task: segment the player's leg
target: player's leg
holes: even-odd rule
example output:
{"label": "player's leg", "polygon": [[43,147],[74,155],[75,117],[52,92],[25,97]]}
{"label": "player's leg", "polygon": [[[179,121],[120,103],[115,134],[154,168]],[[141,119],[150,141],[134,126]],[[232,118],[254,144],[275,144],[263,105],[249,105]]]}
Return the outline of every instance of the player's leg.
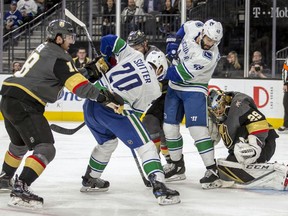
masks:
{"label": "player's leg", "polygon": [[22,140],[18,132],[17,131],[9,121],[4,118],[4,122],[6,130],[7,130],[9,135],[14,142],[18,144],[19,145],[16,145],[11,142],[10,141],[9,147],[5,154],[4,161],[2,166],[2,170],[0,176],[0,190],[10,192],[12,188],[14,181],[13,182],[13,177],[18,167],[19,167],[24,156],[27,152],[28,148]]}
{"label": "player's leg", "polygon": [[[43,198],[32,193],[28,188],[41,174],[49,163],[52,161],[55,155],[54,140],[49,124],[43,115],[44,111],[44,107],[40,104],[27,102],[28,103],[21,102],[13,98],[8,97],[4,97],[1,102],[1,108],[4,118],[8,121],[7,126],[8,126],[7,131],[10,137],[12,145],[10,143],[9,150],[10,154],[6,154],[3,169],[12,175],[16,170],[21,160],[29,148],[34,153],[27,157],[25,161],[24,167],[20,175],[16,179],[11,194],[11,199],[8,205],[15,205],[25,207],[32,208],[42,207],[43,202]],[[25,148],[23,145],[25,142]]]}
{"label": "player's leg", "polygon": [[143,169],[151,183],[153,188],[153,193],[157,200],[160,205],[166,205],[178,203],[180,202],[179,193],[166,187],[164,183],[164,175],[162,166],[160,160],[160,158],[155,145],[150,138],[148,133],[138,117],[132,112],[126,112],[126,119],[121,120],[121,125],[115,128],[114,134],[125,144],[132,149],[136,149],[137,153],[141,159]]}
{"label": "player's leg", "polygon": [[221,186],[220,182],[217,168],[214,157],[214,147],[213,143],[209,134],[208,125],[208,121],[206,97],[204,93],[198,92],[183,92],[182,97],[184,102],[184,106],[186,119],[186,126],[188,127],[190,134],[194,140],[194,143],[198,151],[207,170],[204,177],[200,179],[200,183],[204,189],[217,187]]}
{"label": "player's leg", "polygon": [[186,178],[185,173],[185,169],[182,151],[183,149],[183,139],[180,133],[180,125],[179,125],[183,118],[184,114],[184,110],[182,100],[178,97],[178,93],[174,90],[168,88],[168,90],[165,101],[164,112],[164,121],[163,128],[166,140],[166,144],[168,148],[171,160],[164,167],[166,181],[173,181],[182,180]]}
{"label": "player's leg", "polygon": [[109,190],[110,183],[107,181],[100,178],[110,159],[112,154],[115,150],[118,144],[118,141],[116,137],[107,127],[104,122],[106,121],[112,124],[112,121],[115,121],[113,115],[120,116],[108,108],[98,103],[88,100],[86,100],[83,107],[84,111],[84,116],[85,122],[87,126],[96,140],[97,143],[92,152],[90,156],[89,162],[85,173],[82,177],[82,186],[80,190],[82,192],[100,192]]}
{"label": "player's leg", "polygon": [[274,163],[256,163],[248,165],[241,164],[237,162],[229,161],[222,159],[217,160],[219,171],[220,177],[223,183],[223,187],[227,187],[249,189],[263,189],[284,190],[288,190],[288,166],[276,162]]}

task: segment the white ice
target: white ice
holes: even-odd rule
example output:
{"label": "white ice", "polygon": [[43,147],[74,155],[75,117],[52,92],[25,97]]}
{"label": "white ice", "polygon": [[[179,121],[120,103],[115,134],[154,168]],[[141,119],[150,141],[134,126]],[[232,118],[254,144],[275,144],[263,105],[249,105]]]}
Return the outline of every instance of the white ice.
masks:
{"label": "white ice", "polygon": [[[71,216],[77,215],[86,216],[125,216],[212,216],[242,216],[246,215],[261,216],[288,216],[288,191],[256,190],[224,189],[202,190],[198,180],[204,175],[205,168],[189,134],[186,128],[182,125],[181,130],[184,140],[184,155],[187,179],[181,182],[167,183],[168,187],[179,190],[181,197],[181,203],[177,205],[165,206],[159,206],[150,188],[146,188],[143,183],[130,150],[123,143],[119,144],[101,178],[110,181],[110,187],[108,192],[86,194],[79,191],[81,186],[81,176],[84,175],[91,152],[95,145],[95,141],[86,126],[73,135],[63,135],[54,133],[57,151],[55,159],[49,164],[41,176],[33,183],[31,188],[34,193],[44,198],[44,208],[39,210],[25,210],[8,207],[9,193],[0,193],[0,216],[36,215]],[[271,161],[276,161],[287,164],[288,160],[288,135],[279,135],[276,152]],[[0,121],[0,163],[1,167],[10,139],[6,133],[3,121]],[[216,158],[227,156],[227,149],[221,143],[216,146]],[[81,123],[53,122],[67,128],[74,128]],[[17,172],[22,171],[23,162]]]}

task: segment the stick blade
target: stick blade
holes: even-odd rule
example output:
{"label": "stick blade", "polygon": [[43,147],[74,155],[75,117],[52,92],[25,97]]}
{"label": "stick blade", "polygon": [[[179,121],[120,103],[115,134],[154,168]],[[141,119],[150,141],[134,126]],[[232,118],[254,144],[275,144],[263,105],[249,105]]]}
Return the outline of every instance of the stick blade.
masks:
{"label": "stick blade", "polygon": [[64,12],[66,16],[76,23],[80,26],[82,27],[86,27],[86,25],[80,20],[72,14],[69,10],[65,8]]}
{"label": "stick blade", "polygon": [[84,126],[85,126],[85,122],[82,123],[82,124],[77,127],[73,129],[71,129],[65,128],[55,124],[51,124],[50,126],[51,130],[53,130],[55,132],[66,135],[71,135],[75,133],[79,130]]}

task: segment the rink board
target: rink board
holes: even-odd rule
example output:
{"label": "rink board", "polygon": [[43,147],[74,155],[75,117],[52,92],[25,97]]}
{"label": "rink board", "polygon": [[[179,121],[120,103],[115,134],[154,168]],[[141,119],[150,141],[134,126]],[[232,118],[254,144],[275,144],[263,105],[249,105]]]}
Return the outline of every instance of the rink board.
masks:
{"label": "rink board", "polygon": [[[284,111],[282,102],[283,100],[283,82],[279,80],[259,79],[261,80],[253,79],[212,79],[209,83],[209,88],[217,89],[221,89],[227,91],[239,91],[247,94],[251,96],[254,100],[257,106],[261,112],[265,114],[270,123],[275,127],[281,126],[283,122],[283,117]],[[85,99],[80,98],[70,92],[66,89],[64,89],[57,102],[53,104],[47,104],[46,109],[45,115],[49,120],[54,121],[83,121],[82,105]],[[3,80],[8,76],[0,75],[0,83],[2,84]],[[4,119],[3,118],[0,112],[0,120]]]}

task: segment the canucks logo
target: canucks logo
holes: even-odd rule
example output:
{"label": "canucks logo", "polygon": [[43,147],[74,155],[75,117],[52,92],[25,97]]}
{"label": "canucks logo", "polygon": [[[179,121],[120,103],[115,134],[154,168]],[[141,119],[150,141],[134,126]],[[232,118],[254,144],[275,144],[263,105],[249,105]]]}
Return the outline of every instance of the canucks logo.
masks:
{"label": "canucks logo", "polygon": [[194,64],[194,66],[193,66],[195,70],[202,70],[200,69],[204,68],[204,66],[199,64]]}

